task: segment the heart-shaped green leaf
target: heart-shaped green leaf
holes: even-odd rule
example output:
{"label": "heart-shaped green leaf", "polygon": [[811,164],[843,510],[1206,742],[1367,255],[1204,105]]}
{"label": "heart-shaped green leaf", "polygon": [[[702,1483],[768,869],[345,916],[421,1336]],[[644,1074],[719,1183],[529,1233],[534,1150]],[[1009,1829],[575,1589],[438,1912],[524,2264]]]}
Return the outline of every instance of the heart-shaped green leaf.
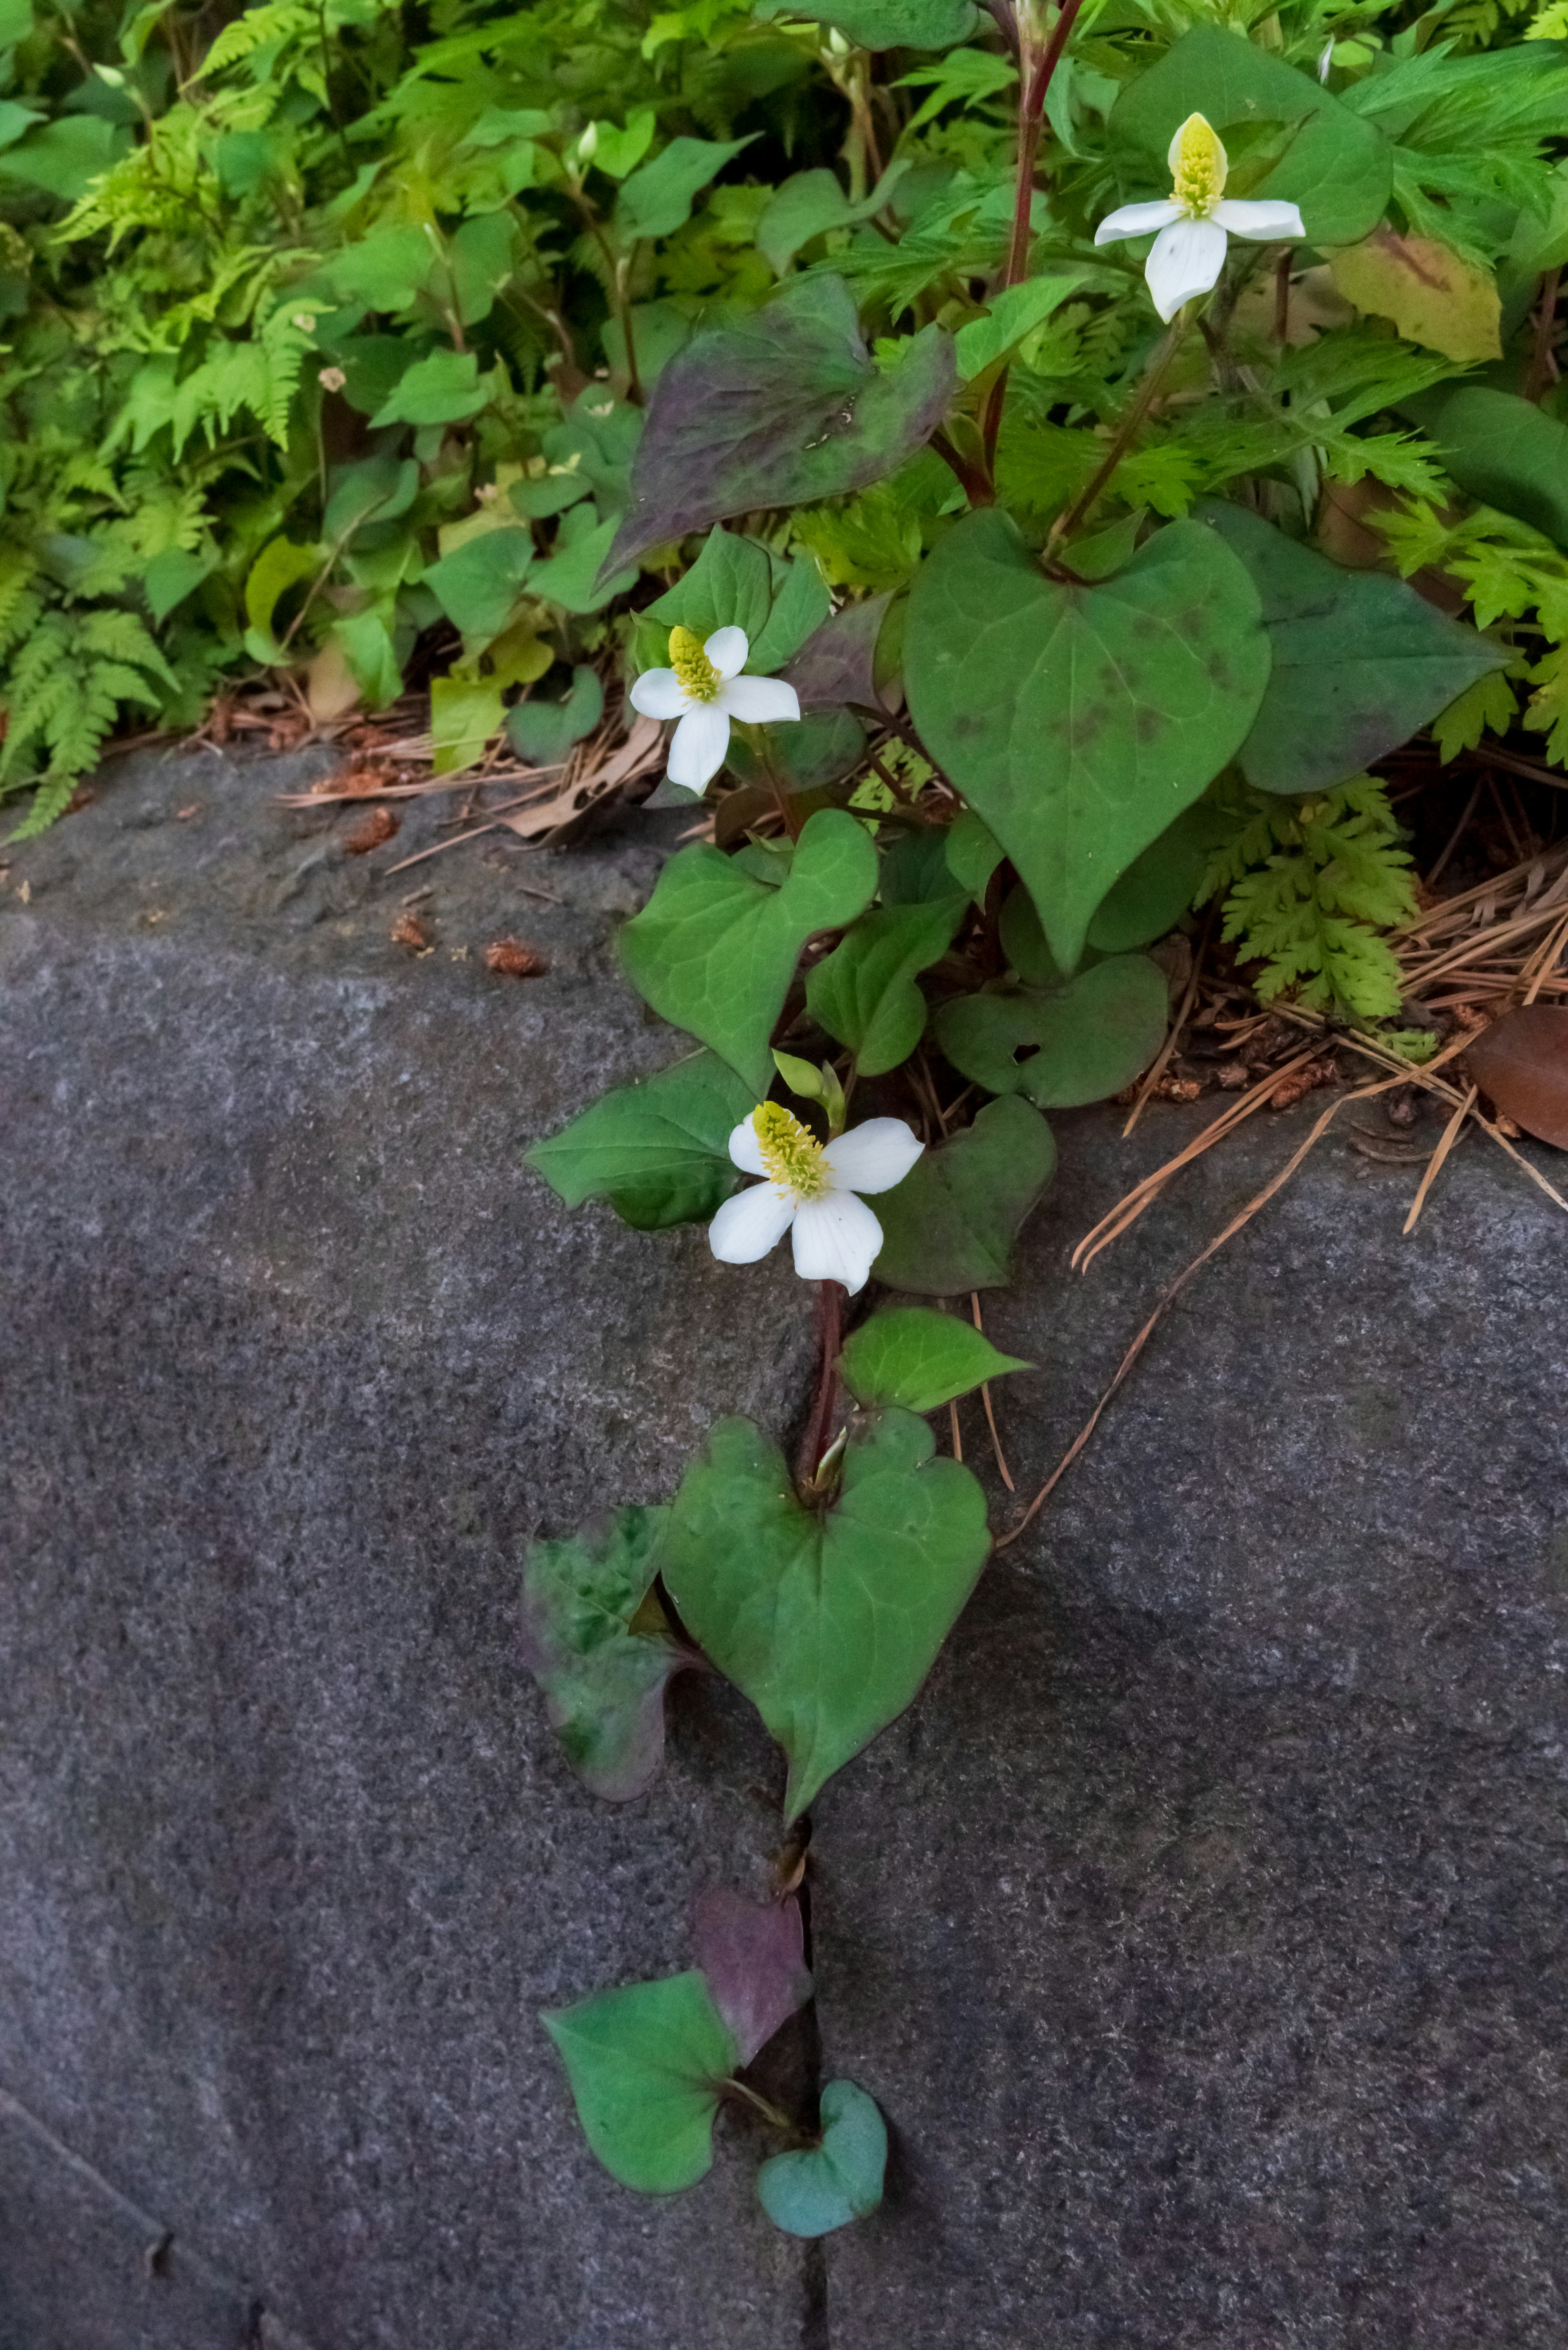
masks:
{"label": "heart-shaped green leaf", "polygon": [[628,1800],[641,1793],[658,1772],[663,1751],[663,1692],[670,1677],[691,1659],[655,1621],[648,1631],[630,1629],[655,1578],[668,1511],[628,1505],[568,1538],[530,1544],[524,1572],[524,1660],[545,1693],[550,1721],[573,1767],[594,1793],[611,1801]]}
{"label": "heart-shaped green leaf", "polygon": [[874,368],[863,339],[853,298],[841,279],[829,276],[794,278],[769,303],[741,322],[701,333],[669,362],[655,390],[632,473],[630,504],[607,560],[616,567],[630,562],[650,546],[754,509],[798,504],[858,489],[891,472],[926,441],[946,408],[956,381],[951,338],[931,325],[911,338],[898,364],[885,371]]}
{"label": "heart-shaped green leaf", "polygon": [[848,228],[872,218],[886,206],[898,182],[912,166],[909,159],[902,158],[890,164],[874,188],[857,203],[846,195],[836,173],[823,167],[795,174],[777,187],[757,226],[755,244],[777,275],[784,276],[797,253],[812,239],[829,231]]}
{"label": "heart-shaped green leaf", "polygon": [[870,1076],[896,1067],[914,1050],[926,1026],[927,1006],[915,975],[939,960],[950,941],[963,902],[955,894],[940,901],[887,906],[861,916],[833,951],[809,972],[806,984],[807,1008],[824,1029],[855,1052],[860,1074]]}
{"label": "heart-shaped green leaf", "polygon": [[1258,125],[1278,126],[1276,135],[1253,151],[1233,138],[1229,196],[1251,201],[1293,201],[1299,205],[1308,243],[1319,245],[1348,244],[1368,234],[1382,217],[1393,188],[1393,151],[1376,125],[1345,107],[1324,86],[1236,32],[1201,25],[1184,34],[1159,63],[1131,79],[1111,112],[1111,142],[1151,192],[1168,194],[1168,149],[1175,131],[1192,111],[1201,112],[1221,136]]}
{"label": "heart-shaped green leaf", "polygon": [[936,1149],[928,1149],[903,1181],[876,1202],[885,1241],[873,1270],[888,1286],[914,1294],[945,1295],[1000,1285],[1008,1279],[1012,1242],[1054,1172],[1057,1149],[1045,1119],[1021,1098],[1010,1095],[986,1105],[965,1131]]}
{"label": "heart-shaped green leaf", "polygon": [[882,706],[876,681],[876,661],[878,640],[893,596],[890,590],[846,606],[818,625],[790,662],[786,679],[795,689],[804,712],[855,703],[874,710]]}
{"label": "heart-shaped green leaf", "polygon": [[936,1034],[942,1051],[961,1073],[997,1095],[1022,1093],[1039,1107],[1066,1108],[1106,1098],[1132,1082],[1154,1057],[1165,1037],[1168,1013],[1168,983],[1160,967],[1143,955],[1126,955],[1099,962],[1049,993],[1008,987],[952,999],[938,1016]]}
{"label": "heart-shaped green leaf", "polygon": [[695,1970],[670,1978],[604,1991],[564,2010],[542,2012],[540,2019],[565,2064],[581,2126],[597,2158],[618,2182],[644,2193],[676,2193],[705,2176],[712,2162],[711,2126],[722,2087],[737,2064],[737,2050],[701,1972]]}
{"label": "heart-shaped green leaf", "polygon": [[611,1089],[559,1133],[533,1146],[525,1159],[570,1207],[590,1197],[606,1197],[624,1221],[639,1229],[655,1230],[711,1217],[741,1180],[728,1155],[729,1134],[756,1107],[757,1090],[715,1053],[701,1050],[644,1081]]}
{"label": "heart-shaped green leaf", "polygon": [[784,2231],[801,2238],[818,2238],[874,2211],[881,2202],[887,2152],[887,2127],[874,2101],[850,2081],[837,2080],[826,2084],[821,2094],[822,2144],[816,2148],[777,2155],[761,2166],[758,2176],[758,2195],[770,2219]]}
{"label": "heart-shaped green leaf", "polygon": [[892,1307],[875,1314],[851,1336],[839,1360],[844,1381],[862,1407],[896,1406],[926,1413],[993,1378],[1033,1366],[1000,1352],[972,1324],[955,1315],[919,1306]]}
{"label": "heart-shaped green leaf", "polygon": [[1175,523],[1157,533],[1115,577],[1089,586],[1049,579],[1008,517],[990,509],[969,515],[941,540],[918,577],[910,598],[906,672],[911,712],[925,743],[1009,855],[1034,899],[1052,952],[1064,971],[1076,966],[1091,916],[1116,879],[1233,756],[1254,720],[1268,679],[1270,654],[1256,589],[1244,566],[1201,524]]}
{"label": "heart-shaped green leaf", "polygon": [[670,235],[689,220],[695,196],[711,182],[717,173],[759,135],[754,133],[735,141],[709,141],[685,136],[674,138],[657,158],[632,172],[623,182],[613,213],[615,234],[627,242]]}
{"label": "heart-shaped green leaf", "polygon": [[795,1819],[827,1779],[912,1701],[972,1587],[990,1548],[983,1492],[971,1473],[955,1461],[937,1460],[929,1427],[910,1413],[891,1409],[855,1428],[845,1451],[840,1496],[826,1513],[805,1508],[796,1496],[783,1453],[752,1421],[736,1418],[717,1423],[703,1454],[689,1467],[672,1508],[662,1573],[680,1619],[715,1665],[752,1700],[789,1761],[785,1818]]}
{"label": "heart-shaped green leaf", "polygon": [[[768,674],[787,661],[827,618],[832,599],[815,565],[772,556],[758,541],[715,527],[709,535],[696,562],[676,585],[645,608],[641,620],[659,623],[665,635],[678,623],[703,639],[722,626],[740,626],[750,640],[745,670],[753,674]],[[668,659],[664,644],[658,644],[656,666]]]}
{"label": "heart-shaped green leaf", "polygon": [[522,525],[484,531],[471,537],[424,572],[423,580],[449,619],[466,639],[483,644],[503,631],[535,559],[533,535]]}
{"label": "heart-shaped green leaf", "polygon": [[418,426],[463,421],[477,414],[489,402],[490,391],[479,380],[477,357],[472,353],[440,349],[409,366],[371,421],[373,430],[401,423]]}
{"label": "heart-shaped green leaf", "polygon": [[763,1098],[773,1072],[768,1043],[787,993],[802,944],[813,932],[845,926],[863,910],[877,888],[877,853],[863,826],[842,810],[822,810],[805,826],[783,885],[775,889],[752,878],[716,848],[701,845],[685,848],[665,864],[649,903],[621,932],[621,952],[629,979],[656,1012],[711,1046],[754,1088],[753,1101]]}
{"label": "heart-shaped green leaf", "polygon": [[563,761],[571,746],[589,734],[601,723],[604,708],[603,685],[597,671],[586,663],[574,668],[571,687],[559,701],[531,700],[516,706],[507,716],[508,736],[519,755],[535,764],[547,765]]}
{"label": "heart-shaped green leaf", "polygon": [[1219,533],[1250,571],[1261,596],[1264,623],[1272,645],[1272,667],[1260,710],[1237,758],[1246,780],[1260,790],[1287,795],[1331,788],[1399,745],[1479,679],[1507,665],[1509,651],[1439,613],[1406,582],[1370,571],[1347,571],[1238,505],[1213,500],[1200,509],[1200,520]]}
{"label": "heart-shaped green leaf", "polygon": [[602,577],[617,525],[614,515],[595,525],[592,509],[586,504],[574,507],[564,519],[552,556],[536,565],[530,580],[530,592],[575,614],[590,614],[636,583],[636,567],[617,568]]}

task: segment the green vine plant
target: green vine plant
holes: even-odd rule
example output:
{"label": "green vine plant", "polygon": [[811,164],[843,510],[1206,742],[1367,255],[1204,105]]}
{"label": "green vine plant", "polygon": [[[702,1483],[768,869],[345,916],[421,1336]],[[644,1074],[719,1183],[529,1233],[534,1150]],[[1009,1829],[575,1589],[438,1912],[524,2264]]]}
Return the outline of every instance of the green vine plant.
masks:
{"label": "green vine plant", "polygon": [[693,819],[619,943],[624,978],[685,1043],[664,1070],[605,1094],[529,1158],[568,1207],[597,1201],[649,1237],[697,1224],[731,1279],[784,1246],[815,1300],[815,1378],[794,1431],[721,1419],[667,1504],[624,1506],[529,1548],[523,1573],[528,1660],[565,1758],[595,1797],[633,1801],[659,1769],[670,1679],[716,1671],[748,1697],[783,1755],[773,1898],[709,1889],[684,1973],[597,1991],[545,2017],[593,2153],[630,2189],[670,2194],[702,2178],[725,2101],[775,2133],[757,2190],[778,2227],[812,2237],[865,2218],[881,2198],[887,2129],[873,2100],[847,2081],[785,2113],[746,2074],[812,1994],[801,1878],[815,1796],[916,1699],[989,1556],[986,1492],[970,1467],[938,1454],[929,1415],[1027,1369],[964,1318],[971,1295],[998,1288],[1056,1162],[1050,1114],[1119,1093],[1159,1055],[1171,1010],[1158,945],[1208,904],[1258,984],[1417,1056],[1386,934],[1416,911],[1409,860],[1376,765],[1428,726],[1446,759],[1517,723],[1568,761],[1568,411],[1554,350],[1568,226],[1568,37],[1560,9],[1389,0],[692,0],[692,5],[269,0],[220,27],[175,0],[59,8],[0,0],[1,794],[29,795],[22,832],[55,820],[117,726],[193,724],[214,694],[284,678],[324,726],[428,687],[436,772],[465,775],[503,738],[538,766],[634,724],[669,730],[655,804]]}

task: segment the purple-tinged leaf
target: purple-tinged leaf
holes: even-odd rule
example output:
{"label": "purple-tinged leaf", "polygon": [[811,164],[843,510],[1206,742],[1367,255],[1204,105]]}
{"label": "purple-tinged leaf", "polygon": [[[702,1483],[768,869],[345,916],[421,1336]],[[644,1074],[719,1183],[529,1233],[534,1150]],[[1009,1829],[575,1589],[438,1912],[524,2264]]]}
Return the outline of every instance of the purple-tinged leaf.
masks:
{"label": "purple-tinged leaf", "polygon": [[723,1886],[704,1887],[694,1904],[692,1935],[699,1963],[719,2012],[737,2043],[740,2063],[746,2065],[813,1992],[813,1979],[804,1961],[804,1929],[796,1897],[759,1904]]}
{"label": "purple-tinged leaf", "polygon": [[664,1744],[663,1692],[673,1673],[696,1661],[659,1627],[663,1619],[650,1597],[668,1510],[626,1505],[567,1538],[531,1544],[524,1569],[524,1660],[545,1694],[549,1720],[572,1766],[592,1792],[610,1801],[627,1801],[643,1792],[659,1770]]}
{"label": "purple-tinged leaf", "polygon": [[874,671],[877,644],[894,591],[888,590],[844,608],[818,627],[807,639],[784,675],[795,689],[803,713],[851,703],[875,711],[888,706],[877,688]]}
{"label": "purple-tinged leaf", "polygon": [[605,563],[606,575],[633,561],[649,547],[757,509],[799,504],[857,490],[892,472],[929,438],[957,385],[951,337],[934,324],[914,336],[898,364],[883,371],[870,361],[850,292],[839,277],[800,278],[742,322],[701,333],[668,363],[657,385],[633,468],[630,504]]}

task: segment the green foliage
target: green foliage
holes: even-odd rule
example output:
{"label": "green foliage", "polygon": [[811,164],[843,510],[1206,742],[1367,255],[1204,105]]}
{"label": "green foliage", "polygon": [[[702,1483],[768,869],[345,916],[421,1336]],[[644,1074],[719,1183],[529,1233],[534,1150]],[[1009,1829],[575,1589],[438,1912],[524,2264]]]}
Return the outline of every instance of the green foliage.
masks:
{"label": "green foliage", "polygon": [[627,1800],[641,1793],[659,1767],[663,1747],[663,1695],[666,1684],[686,1659],[649,1599],[668,1513],[659,1509],[625,1507],[613,1512],[604,1524],[567,1540],[532,1544],[524,1574],[525,1657],[546,1696],[550,1721],[573,1767],[593,1792],[610,1800]]}
{"label": "green foliage", "polygon": [[1154,1057],[1164,1039],[1168,1012],[1165,975],[1148,957],[1112,956],[1047,993],[1014,985],[955,998],[944,1007],[936,1025],[941,1049],[959,1070],[998,1096],[1020,1092],[1042,1108],[1071,1107],[1108,1097],[1133,1081]]}
{"label": "green foliage", "polygon": [[603,1991],[567,2009],[543,2012],[540,2019],[565,2064],[582,2127],[597,2157],[616,2179],[642,2192],[666,2194],[687,2189],[706,2175],[712,2162],[711,2128],[722,2087],[739,2060],[736,2043],[701,1971],[694,1970],[672,1978]]}
{"label": "green foliage", "polygon": [[834,2080],[823,2086],[820,2102],[823,2134],[820,2147],[773,2156],[758,2172],[758,2194],[765,2210],[780,2230],[801,2238],[817,2238],[873,2212],[881,2203],[888,2142],[885,2122],[874,2101],[850,2081]]}
{"label": "green foliage", "polygon": [[839,1360],[846,1385],[863,1407],[897,1406],[912,1411],[928,1412],[992,1379],[1032,1366],[996,1349],[979,1329],[954,1315],[921,1307],[895,1307],[875,1315],[851,1336]]}
{"label": "green foliage", "polygon": [[609,1090],[558,1134],[532,1147],[527,1159],[570,1207],[603,1196],[626,1222],[642,1230],[659,1230],[679,1222],[709,1218],[734,1189],[738,1178],[728,1153],[729,1137],[755,1106],[756,1090],[715,1052],[702,1051],[639,1083]]}
{"label": "green foliage", "polygon": [[954,1461],[933,1459],[933,1441],[924,1421],[891,1408],[850,1430],[838,1499],[826,1513],[805,1506],[792,1489],[782,1454],[751,1421],[722,1420],[687,1472],[671,1510],[663,1575],[682,1622],[720,1669],[751,1698],[789,1760],[785,1823],[800,1815],[826,1780],[911,1702],[972,1586],[990,1547],[983,1495],[971,1472]]}
{"label": "green foliage", "polygon": [[1409,855],[1398,845],[1402,837],[1381,785],[1365,777],[1291,806],[1254,793],[1234,813],[1232,834],[1212,858],[1200,892],[1205,900],[1225,890],[1222,936],[1238,944],[1242,960],[1262,962],[1256,991],[1266,1002],[1290,990],[1304,1006],[1367,1020],[1397,1016],[1402,1001],[1397,962],[1377,932],[1415,917]]}

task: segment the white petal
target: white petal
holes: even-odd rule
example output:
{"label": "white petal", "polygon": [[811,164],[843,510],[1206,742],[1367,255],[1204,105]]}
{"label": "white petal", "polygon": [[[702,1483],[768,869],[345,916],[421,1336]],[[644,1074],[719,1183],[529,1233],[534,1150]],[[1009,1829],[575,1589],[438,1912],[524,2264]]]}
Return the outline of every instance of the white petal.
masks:
{"label": "white petal", "polygon": [[796,691],[781,679],[737,676],[723,685],[715,705],[735,718],[751,723],[798,720],[801,714]]}
{"label": "white petal", "polygon": [[666,668],[645,671],[631,684],[628,697],[635,711],[659,720],[678,718],[691,706],[673,670]]}
{"label": "white petal", "polygon": [[1107,215],[1096,230],[1095,241],[1096,246],[1114,241],[1138,236],[1166,227],[1183,216],[1179,206],[1169,199],[1124,206]]}
{"label": "white petal", "polygon": [[903,1180],[926,1148],[904,1121],[890,1117],[871,1119],[833,1140],[824,1154],[837,1188],[846,1191],[877,1193],[889,1190]]}
{"label": "white petal", "polygon": [[719,629],[706,639],[702,650],[722,680],[728,680],[740,672],[748,656],[749,641],[745,631],[737,626],[732,625]]}
{"label": "white petal", "polygon": [[1227,244],[1225,231],[1211,220],[1183,218],[1161,232],[1146,263],[1145,275],[1157,309],[1162,320],[1168,322],[1186,301],[1212,288],[1224,264]]}
{"label": "white petal", "polygon": [[1252,241],[1304,241],[1305,234],[1298,205],[1282,202],[1252,202],[1224,200],[1216,204],[1210,217],[1227,233]]}
{"label": "white petal", "polygon": [[852,1296],[863,1287],[883,1243],[883,1231],[874,1212],[851,1192],[831,1192],[800,1206],[794,1217],[793,1242],[794,1270],[803,1280],[837,1280]]}
{"label": "white petal", "polygon": [[735,1127],[729,1139],[728,1149],[732,1162],[742,1171],[754,1176],[762,1176],[766,1172],[753,1123],[754,1112]]}
{"label": "white petal", "polygon": [[710,1248],[717,1260],[729,1263],[753,1263],[767,1254],[788,1229],[796,1212],[794,1198],[763,1182],[741,1192],[722,1204],[709,1227]]}
{"label": "white petal", "polygon": [[701,791],[722,765],[729,742],[730,718],[711,704],[689,705],[675,730],[670,748],[667,772],[670,782],[692,791]]}

